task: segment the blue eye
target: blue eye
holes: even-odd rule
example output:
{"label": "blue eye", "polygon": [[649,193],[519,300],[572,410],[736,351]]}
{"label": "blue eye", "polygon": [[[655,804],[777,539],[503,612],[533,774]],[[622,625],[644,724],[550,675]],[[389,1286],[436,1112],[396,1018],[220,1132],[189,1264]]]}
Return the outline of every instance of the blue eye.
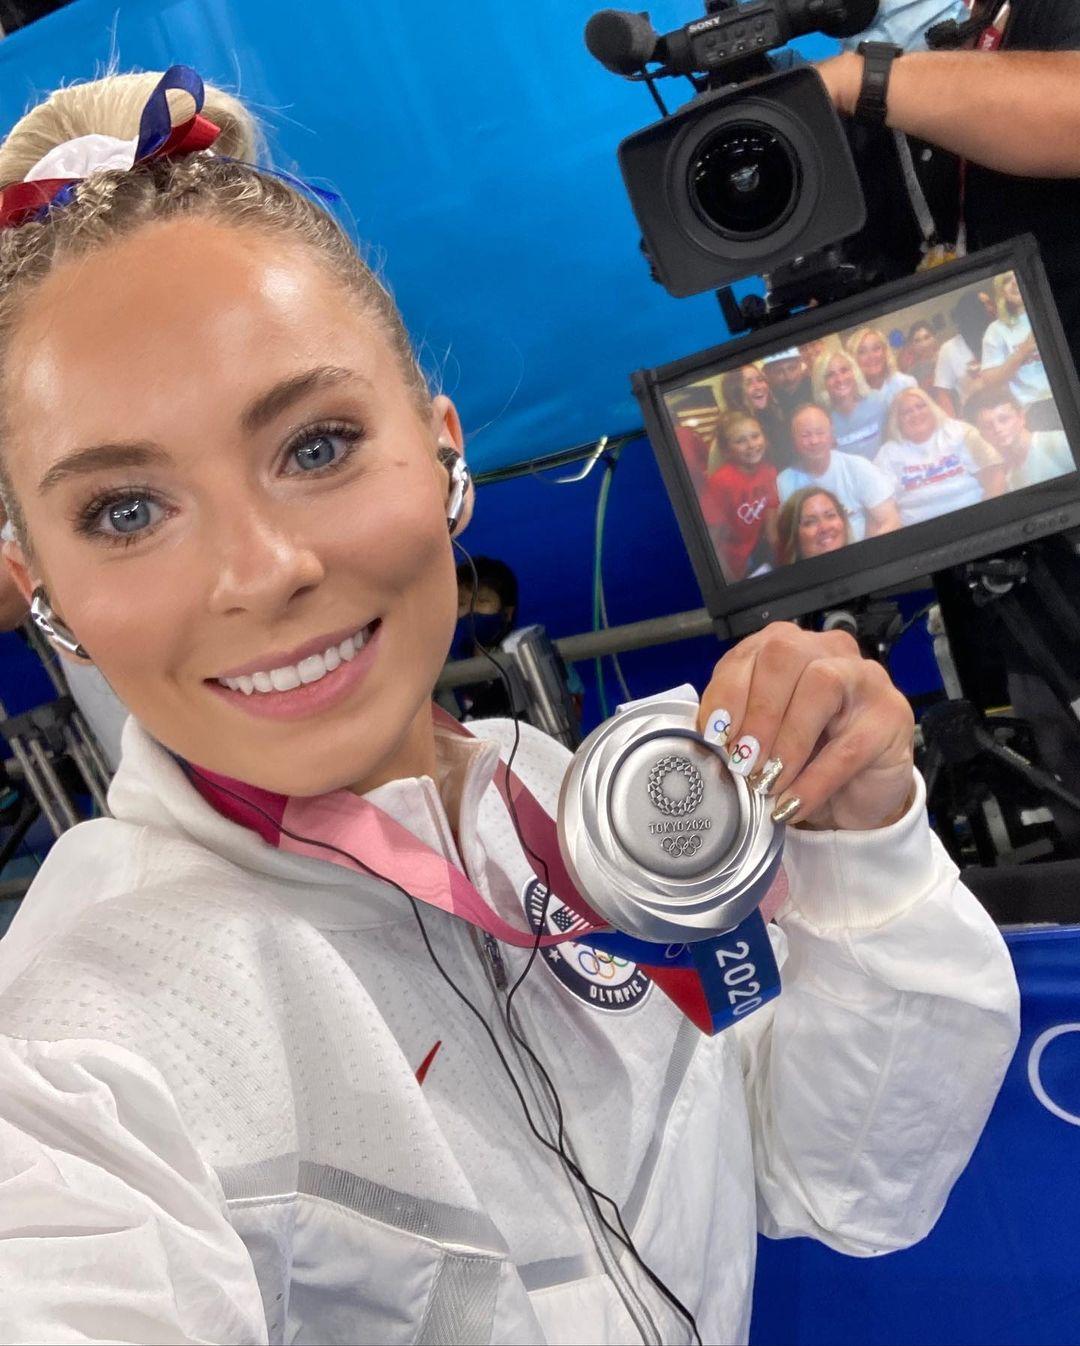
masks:
{"label": "blue eye", "polygon": [[154,521],[151,514],[151,502],[141,497],[130,497],[124,500],[113,503],[104,512],[104,517],[117,533],[128,534],[140,531]]}
{"label": "blue eye", "polygon": [[114,493],[96,497],[75,515],[76,530],[87,536],[97,536],[111,543],[126,544],[135,541],[155,528],[165,515],[165,508],[147,491],[137,489],[122,493]]}
{"label": "blue eye", "polygon": [[360,438],[360,432],[347,427],[314,427],[305,432],[304,437],[294,442],[288,451],[289,456],[299,465],[302,473],[322,471],[342,466],[351,455],[354,443]]}

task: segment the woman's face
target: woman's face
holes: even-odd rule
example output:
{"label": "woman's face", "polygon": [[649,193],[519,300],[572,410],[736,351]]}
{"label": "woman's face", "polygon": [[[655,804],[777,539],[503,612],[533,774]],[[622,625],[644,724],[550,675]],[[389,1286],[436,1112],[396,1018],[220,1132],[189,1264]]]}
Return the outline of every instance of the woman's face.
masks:
{"label": "woman's face", "polygon": [[800,556],[805,558],[836,550],[845,545],[845,520],[827,494],[815,494],[805,499],[800,511],[798,527],[798,548]]}
{"label": "woman's face", "polygon": [[57,268],[38,290],[11,343],[3,393],[9,465],[37,556],[30,571],[16,546],[4,552],[20,585],[39,583],[121,699],[154,737],[191,762],[273,791],[306,796],[345,786],[363,790],[420,768],[431,750],[429,697],[450,643],[455,621],[456,580],[445,516],[448,483],[433,446],[460,436],[456,415],[445,398],[423,416],[386,338],[338,278],[303,246],[192,218],[153,224],[101,252]]}
{"label": "woman's face", "polygon": [[754,365],[743,367],[742,374],[744,395],[749,406],[758,411],[763,410],[768,404],[771,394],[769,386],[762,372]]}
{"label": "woman's face", "polygon": [[733,461],[744,468],[752,468],[758,465],[764,457],[768,446],[765,436],[758,422],[752,419],[744,419],[736,423],[726,437],[726,445],[728,453]]}
{"label": "woman's face", "polygon": [[856,357],[861,370],[869,383],[874,386],[884,381],[888,371],[887,348],[883,339],[874,332],[863,337],[856,350]]}
{"label": "woman's face", "polygon": [[827,392],[834,403],[841,404],[855,400],[856,394],[856,384],[850,361],[843,357],[833,357],[826,366],[825,383]]}
{"label": "woman's face", "polygon": [[925,396],[901,395],[897,410],[898,426],[903,437],[912,443],[921,443],[929,439],[934,433],[937,427],[937,420]]}
{"label": "woman's face", "polygon": [[909,348],[914,364],[925,364],[935,359],[938,351],[938,342],[932,330],[928,327],[920,326],[912,333],[909,343]]}

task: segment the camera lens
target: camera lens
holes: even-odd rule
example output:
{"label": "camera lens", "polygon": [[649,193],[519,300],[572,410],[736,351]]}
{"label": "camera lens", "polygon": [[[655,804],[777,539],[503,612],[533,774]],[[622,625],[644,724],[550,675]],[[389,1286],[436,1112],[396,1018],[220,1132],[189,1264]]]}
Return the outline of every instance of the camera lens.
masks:
{"label": "camera lens", "polygon": [[704,138],[688,167],[688,193],[697,212],[706,223],[729,237],[755,237],[775,229],[787,218],[795,204],[799,183],[798,160],[789,142],[774,129],[752,122],[730,123]]}

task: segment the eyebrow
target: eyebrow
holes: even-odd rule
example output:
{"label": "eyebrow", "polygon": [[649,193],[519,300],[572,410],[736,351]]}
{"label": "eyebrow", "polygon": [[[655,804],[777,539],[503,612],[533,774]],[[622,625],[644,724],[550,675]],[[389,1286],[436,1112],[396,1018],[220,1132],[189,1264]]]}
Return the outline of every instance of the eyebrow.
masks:
{"label": "eyebrow", "polygon": [[[88,474],[99,470],[169,464],[171,457],[162,447],[147,441],[108,442],[74,451],[52,464],[39,483],[38,494],[45,494],[69,477]],[[334,366],[320,366],[283,380],[248,404],[239,418],[240,428],[248,435],[256,433],[293,404],[314,391],[336,386],[347,381],[357,381],[369,386],[368,380],[356,371]]]}

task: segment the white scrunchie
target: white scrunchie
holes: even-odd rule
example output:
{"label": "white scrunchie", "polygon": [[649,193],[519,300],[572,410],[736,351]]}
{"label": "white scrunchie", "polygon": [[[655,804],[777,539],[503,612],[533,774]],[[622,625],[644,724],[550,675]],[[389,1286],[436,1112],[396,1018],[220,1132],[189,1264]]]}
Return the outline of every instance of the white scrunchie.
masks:
{"label": "white scrunchie", "polygon": [[66,142],[53,148],[25,174],[24,181],[51,179],[82,179],[99,170],[130,170],[134,163],[138,139],[123,140],[110,136],[93,133]]}

